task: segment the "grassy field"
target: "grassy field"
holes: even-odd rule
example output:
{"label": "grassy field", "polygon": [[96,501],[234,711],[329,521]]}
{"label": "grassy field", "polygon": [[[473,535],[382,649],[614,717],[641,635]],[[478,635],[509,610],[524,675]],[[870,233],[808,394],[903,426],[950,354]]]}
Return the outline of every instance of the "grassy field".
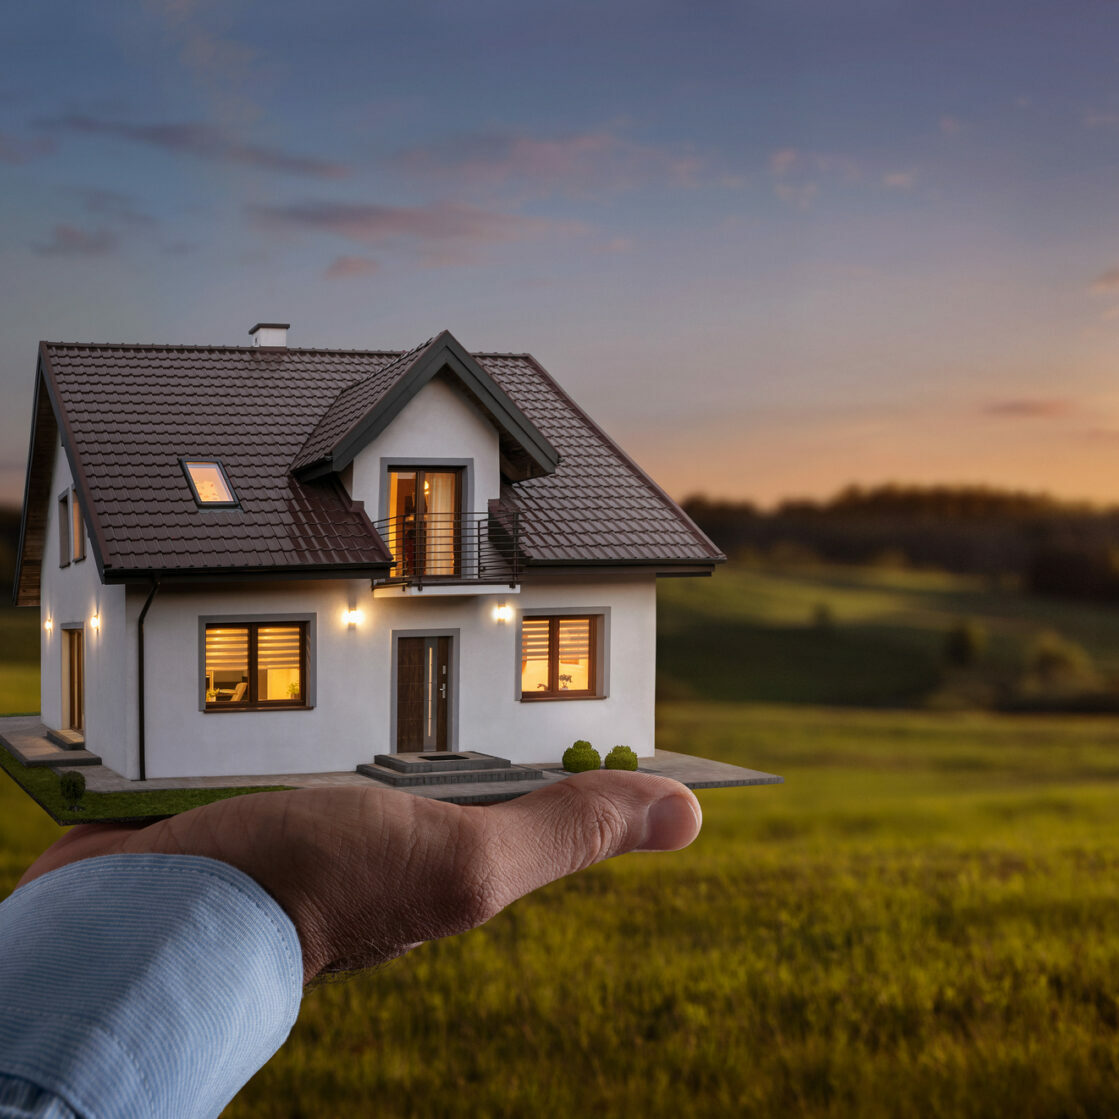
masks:
{"label": "grassy field", "polygon": [[[836,582],[727,571],[715,580],[667,583],[661,665],[673,666],[678,699],[660,707],[658,744],[784,774],[785,786],[701,792],[706,822],[700,839],[684,853],[622,858],[535,893],[471,935],[427,945],[378,972],[310,991],[290,1041],[229,1106],[229,1117],[620,1115],[1093,1117],[1119,1115],[1119,718],[1038,717],[821,706],[819,689],[870,678],[860,663],[815,682],[802,662],[789,671],[818,703],[800,706],[719,701],[761,691],[762,630],[799,629],[824,594],[842,625],[864,626],[863,639],[925,629],[931,642],[956,612],[996,619],[1000,593],[888,576]],[[1119,618],[1036,602],[1003,618],[1008,646],[1038,628],[1057,628],[1090,646],[1101,667],[1119,650]],[[0,776],[0,894],[59,829]],[[721,677],[679,653],[679,642],[710,624],[738,627],[746,646]]]}

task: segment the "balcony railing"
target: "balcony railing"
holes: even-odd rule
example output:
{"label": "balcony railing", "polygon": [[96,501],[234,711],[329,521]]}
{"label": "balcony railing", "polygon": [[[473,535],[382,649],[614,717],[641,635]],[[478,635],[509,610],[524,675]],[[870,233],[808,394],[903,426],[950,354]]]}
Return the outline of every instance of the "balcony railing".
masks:
{"label": "balcony railing", "polygon": [[419,516],[407,515],[375,521],[374,526],[393,555],[394,563],[386,582],[422,587],[426,584],[505,583],[514,586],[519,582],[518,517],[516,510],[494,509],[488,512],[432,513]]}

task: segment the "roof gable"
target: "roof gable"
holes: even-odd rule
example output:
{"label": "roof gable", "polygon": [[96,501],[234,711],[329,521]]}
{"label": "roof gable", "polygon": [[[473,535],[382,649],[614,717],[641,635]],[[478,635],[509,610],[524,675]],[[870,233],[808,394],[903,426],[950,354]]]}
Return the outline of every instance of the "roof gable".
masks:
{"label": "roof gable", "polygon": [[514,482],[555,472],[560,455],[540,430],[531,422],[484,367],[446,330],[437,336],[399,358],[367,380],[352,384],[337,395],[292,463],[292,468],[298,477],[309,479],[340,470],[350,464],[359,452],[388,427],[417,393],[440,373],[448,373],[498,429],[503,473]]}

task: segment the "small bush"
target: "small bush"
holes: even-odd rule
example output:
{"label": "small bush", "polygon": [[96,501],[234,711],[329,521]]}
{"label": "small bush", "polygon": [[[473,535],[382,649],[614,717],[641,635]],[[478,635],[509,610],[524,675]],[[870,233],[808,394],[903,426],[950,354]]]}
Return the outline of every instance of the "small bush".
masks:
{"label": "small bush", "polygon": [[638,767],[638,757],[632,749],[625,745],[615,745],[606,756],[604,763],[606,769],[635,771]]}
{"label": "small bush", "polygon": [[1095,668],[1090,654],[1080,645],[1052,631],[1045,631],[1034,638],[1027,651],[1026,664],[1027,672],[1045,684],[1086,686],[1097,682]]}
{"label": "small bush", "polygon": [[811,614],[811,627],[820,633],[829,633],[833,631],[836,623],[833,608],[826,602],[818,602],[813,606]]}
{"label": "small bush", "polygon": [[60,775],[59,787],[62,798],[72,808],[77,807],[84,794],[86,787],[86,781],[84,776],[80,771],[70,770]]}
{"label": "small bush", "polygon": [[565,751],[562,758],[563,768],[569,772],[580,772],[599,769],[601,765],[601,757],[588,740],[578,740]]}
{"label": "small bush", "polygon": [[987,645],[987,632],[978,622],[968,619],[960,619],[953,624],[946,633],[943,654],[946,662],[955,667],[965,668],[975,665],[982,657]]}

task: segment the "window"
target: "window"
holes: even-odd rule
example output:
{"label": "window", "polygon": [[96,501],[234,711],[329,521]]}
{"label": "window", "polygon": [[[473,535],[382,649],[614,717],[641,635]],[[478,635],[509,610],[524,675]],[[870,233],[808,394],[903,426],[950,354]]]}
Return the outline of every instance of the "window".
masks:
{"label": "window", "polygon": [[67,567],[71,561],[71,540],[69,504],[69,490],[58,498],[59,558],[60,567]]}
{"label": "window", "polygon": [[85,545],[85,535],[84,524],[80,508],[77,500],[76,489],[72,489],[70,493],[71,526],[72,534],[72,558],[75,563],[84,560],[86,554]]}
{"label": "window", "polygon": [[523,618],[521,630],[521,699],[537,699],[586,698],[599,695],[598,674],[599,642],[601,626],[599,616],[548,616]]}
{"label": "window", "polygon": [[205,707],[206,711],[307,707],[307,659],[308,637],[307,623],[255,623],[207,624],[205,628]]}
{"label": "window", "polygon": [[389,469],[389,522],[386,541],[396,561],[391,573],[393,578],[412,576],[452,576],[459,573],[461,546],[461,507],[462,473],[460,469],[413,468],[409,469]]}
{"label": "window", "polygon": [[238,502],[221,463],[216,460],[179,459],[190,486],[195,500],[199,506],[214,507],[236,507]]}

